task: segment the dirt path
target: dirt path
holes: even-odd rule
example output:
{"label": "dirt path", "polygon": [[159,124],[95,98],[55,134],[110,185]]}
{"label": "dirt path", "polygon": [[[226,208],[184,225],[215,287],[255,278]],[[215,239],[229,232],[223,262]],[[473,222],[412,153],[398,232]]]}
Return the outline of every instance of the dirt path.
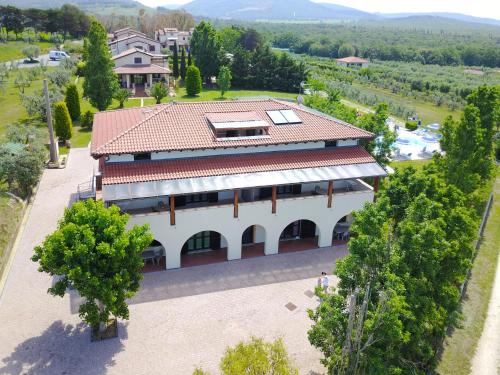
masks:
{"label": "dirt path", "polygon": [[[472,361],[471,375],[492,375],[500,373],[500,258],[499,256],[496,270],[496,274],[489,304],[487,316],[481,337],[479,341],[475,355]],[[500,187],[498,178],[495,184],[495,195],[499,197]]]}

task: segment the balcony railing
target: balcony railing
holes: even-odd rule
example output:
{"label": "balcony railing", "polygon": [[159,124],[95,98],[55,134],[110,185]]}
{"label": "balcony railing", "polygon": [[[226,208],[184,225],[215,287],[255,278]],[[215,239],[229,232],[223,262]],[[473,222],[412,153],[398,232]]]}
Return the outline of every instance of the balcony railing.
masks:
{"label": "balcony railing", "polygon": [[[134,199],[129,201],[113,202],[121,207],[123,212],[134,215],[141,214],[146,214],[156,212],[165,212],[169,211],[169,205],[163,202],[168,201],[168,196],[159,197],[155,200],[150,198],[140,199]],[[369,191],[373,190],[371,186],[360,180],[352,180],[333,184],[333,196],[342,194],[346,194]],[[212,202],[204,201],[192,203],[188,203],[181,206],[175,206],[175,211],[180,211],[194,209],[210,208],[210,207],[234,205],[234,199],[219,199],[218,201]],[[315,190],[302,191],[299,193],[276,194],[276,201],[284,200],[288,200],[328,195],[328,190],[317,186]],[[257,192],[252,200],[243,198],[243,194],[239,194],[238,199],[238,204],[247,204],[261,202],[272,202],[272,196],[260,199]],[[130,207],[132,202],[134,206],[140,206],[140,201],[145,201],[152,202],[145,207],[137,208]]]}

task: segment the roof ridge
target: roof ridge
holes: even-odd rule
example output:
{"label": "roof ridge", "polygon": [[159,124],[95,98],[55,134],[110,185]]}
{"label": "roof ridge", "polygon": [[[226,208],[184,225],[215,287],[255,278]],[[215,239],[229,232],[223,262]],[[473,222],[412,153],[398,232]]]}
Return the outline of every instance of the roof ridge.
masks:
{"label": "roof ridge", "polygon": [[[171,103],[165,103],[163,106],[154,113],[151,116],[147,117],[138,123],[127,129],[121,133],[117,135],[111,139],[94,150],[94,152],[97,152],[103,148],[108,146],[113,143],[120,138],[137,128],[141,125],[161,112],[165,110],[171,106]],[[138,107],[141,108],[148,108],[146,107]]]}

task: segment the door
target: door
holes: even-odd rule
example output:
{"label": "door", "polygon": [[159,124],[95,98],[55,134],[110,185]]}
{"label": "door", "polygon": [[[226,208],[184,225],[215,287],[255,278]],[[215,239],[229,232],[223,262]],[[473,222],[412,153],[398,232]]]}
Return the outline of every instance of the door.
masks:
{"label": "door", "polygon": [[295,238],[299,236],[300,232],[300,221],[295,221],[287,226],[283,231],[281,235],[280,240],[283,240]]}
{"label": "door", "polygon": [[246,229],[243,233],[242,238],[242,243],[245,244],[250,244],[254,243],[254,226],[250,226],[250,227]]}
{"label": "door", "polygon": [[315,236],[316,232],[316,225],[311,221],[307,220],[303,220],[301,221],[300,230],[300,237],[303,238],[310,238]]}
{"label": "door", "polygon": [[211,247],[211,238],[210,231],[203,231],[205,232],[200,232],[190,238],[187,242],[184,250],[188,253],[194,251],[208,249],[212,248]]}

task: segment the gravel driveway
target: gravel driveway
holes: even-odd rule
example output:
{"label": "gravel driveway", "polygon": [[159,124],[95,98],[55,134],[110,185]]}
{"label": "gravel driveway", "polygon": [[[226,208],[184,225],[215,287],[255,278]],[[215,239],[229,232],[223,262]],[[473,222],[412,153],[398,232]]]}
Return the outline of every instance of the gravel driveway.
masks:
{"label": "gravel driveway", "polygon": [[53,281],[48,275],[37,272],[37,265],[29,260],[33,247],[55,228],[64,208],[72,198],[78,184],[90,178],[94,164],[87,149],[71,149],[67,169],[45,171],[27,223],[22,235],[3,293],[0,297],[0,374],[76,374],[80,375],[117,374],[191,374],[197,365],[217,375],[219,360],[227,346],[254,335],[270,339],[283,337],[289,352],[302,374],[316,374],[325,372],[319,362],[320,355],[307,341],[307,331],[310,325],[306,310],[315,307],[318,302],[311,294],[318,274],[324,270],[330,271],[338,257],[345,255],[346,247],[328,248],[235,261],[205,266],[146,274],[140,291],[130,306],[130,321],[119,323],[119,338],[91,344],[89,328],[81,323],[75,309],[78,305],[78,297],[74,294],[60,298],[49,296],[46,291]]}

